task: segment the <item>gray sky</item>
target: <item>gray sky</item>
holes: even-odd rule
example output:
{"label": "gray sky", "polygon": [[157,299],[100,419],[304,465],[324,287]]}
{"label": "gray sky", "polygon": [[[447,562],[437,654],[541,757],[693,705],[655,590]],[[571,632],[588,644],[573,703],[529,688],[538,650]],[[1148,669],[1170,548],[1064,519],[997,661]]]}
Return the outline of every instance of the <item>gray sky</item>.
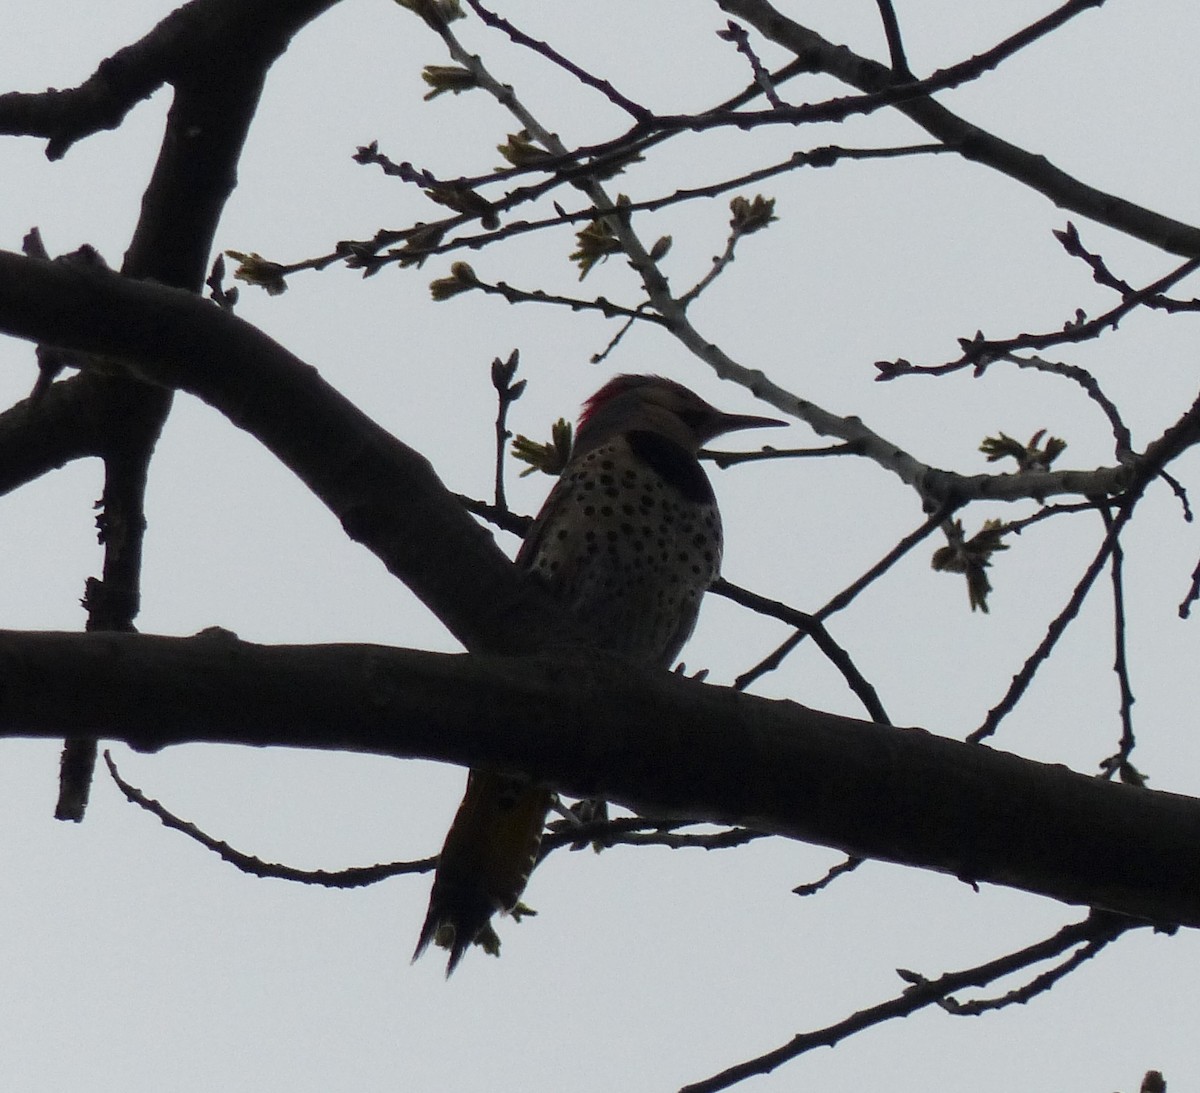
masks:
{"label": "gray sky", "polygon": [[[667,1091],[899,993],[898,966],[931,975],[981,962],[1044,937],[1083,912],[1024,894],[875,863],[805,901],[789,892],[839,859],[832,851],[781,840],[726,854],[627,849],[551,856],[526,892],[539,917],[502,925],[503,959],[471,953],[449,985],[436,958],[409,966],[429,879],[404,878],[346,893],[249,878],[125,803],[103,775],[81,827],[53,822],[58,747],[9,741],[0,748],[0,1073],[11,1090],[594,1090]],[[758,187],[777,200],[778,224],[749,240],[692,318],[734,358],[837,413],[855,413],[922,460],[969,473],[985,470],[979,440],[1000,430],[1023,439],[1042,426],[1070,441],[1063,463],[1084,468],[1112,462],[1107,422],[1073,385],[996,366],[986,377],[875,383],[872,361],[902,356],[926,364],[956,356],[958,336],[1055,329],[1081,307],[1094,315],[1115,302],[1050,236],[1068,218],[1042,198],[980,167],[945,156],[794,173]],[[616,330],[599,318],[469,296],[433,305],[425,287],[450,264],[435,258],[421,271],[389,269],[365,282],[344,269],[297,276],[279,299],[244,287],[239,313],[273,335],[401,439],[426,453],[451,488],[486,498],[492,477],[490,360],[519,346],[529,391],[513,411],[512,428],[540,436],[616,370],[662,372],[735,412],[755,405],[654,329],[635,329],[602,368],[587,364]],[[489,170],[513,121],[479,93],[422,103],[421,67],[447,58],[420,21],[384,0],[348,0],[302,33],[273,71],[217,244],[288,262],[434,214],[418,192],[348,158],[364,142],[446,177]],[[212,410],[181,395],[153,465],[141,629],[176,635],[219,624],[255,642],[358,641],[453,650],[447,633],[283,467]],[[873,1030],[744,1085],[745,1090],[1132,1090],[1151,1066],[1182,1090],[1200,1081],[1193,1039],[1197,938],[1134,933],[1034,1003],[969,1021],[935,1011]],[[1197,10],[1181,2],[1107,4],[942,102],[1092,184],[1194,224],[1200,220],[1194,123]],[[329,869],[434,853],[457,804],[463,771],[352,756],[190,747],[151,757],[115,749],[123,774],[180,815],[260,858]],[[1034,527],[994,563],[991,615],[970,614],[962,579],[931,572],[923,547],[832,624],[897,721],[961,738],[977,725],[1066,598],[1101,534],[1091,515]],[[805,610],[820,606],[922,520],[915,497],[873,464],[816,460],[712,472],[727,524],[726,576]],[[1155,788],[1198,793],[1196,628],[1175,618],[1200,546],[1165,487],[1154,490],[1126,542],[1138,763]],[[504,13],[644,104],[666,111],[704,107],[745,83],[745,62],[713,34],[726,21],[714,4],[607,2],[602,20],[578,4],[511,0]],[[14,250],[35,223],[53,254],[91,242],[118,266],[155,156],[167,99],[161,92],[116,131],[89,138],[51,165],[36,140],[0,142],[0,246]],[[93,523],[100,467],[73,465],[0,501],[0,623],[9,628],[81,629],[83,580],[100,569]],[[994,745],[1091,773],[1119,737],[1108,593],[1103,581],[1054,660]],[[16,0],[0,10],[0,91],[73,86],[175,5]],[[1195,319],[1136,316],[1099,344],[1057,355],[1093,369],[1145,445],[1195,397]],[[613,185],[639,198],[826,144],[881,145],[924,139],[904,121],[882,114],[845,125],[682,140]],[[623,116],[470,20],[457,24],[464,41],[569,145],[619,133]],[[963,13],[961,4],[899,0],[911,63],[919,74],[968,57],[1050,9],[1021,1]],[[783,629],[711,599],[685,661],[725,684],[785,636]],[[664,268],[678,287],[697,281],[723,246],[729,211],[725,199],[669,210],[639,229],[676,241]],[[579,292],[566,231],[467,256],[484,278]],[[855,699],[814,650],[804,648],[757,690],[860,717]],[[780,4],[790,15],[874,58],[885,56],[874,3]],[[1083,239],[1135,285],[1161,277],[1176,261],[1076,217]],[[28,392],[35,375],[31,346],[0,343],[0,398],[5,406]],[[612,260],[584,281],[583,295],[638,302],[633,274]],[[534,512],[550,482],[512,475],[513,507]],[[825,79],[787,87],[790,102],[838,93]],[[1186,484],[1197,463],[1190,454],[1173,468]],[[819,443],[799,424],[783,443]],[[974,506],[967,522],[1013,513]]]}

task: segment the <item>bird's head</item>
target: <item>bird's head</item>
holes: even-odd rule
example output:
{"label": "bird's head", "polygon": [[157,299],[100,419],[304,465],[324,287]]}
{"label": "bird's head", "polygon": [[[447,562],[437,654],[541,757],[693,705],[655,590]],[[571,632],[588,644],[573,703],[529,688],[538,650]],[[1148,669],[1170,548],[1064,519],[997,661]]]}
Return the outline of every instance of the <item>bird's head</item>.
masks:
{"label": "bird's head", "polygon": [[785,421],[752,415],[729,414],[719,410],[682,385],[661,377],[641,375],[620,375],[611,380],[586,402],[579,420],[576,439],[577,448],[592,447],[615,435],[636,430],[648,431],[666,437],[693,454],[709,441],[723,434],[741,429],[787,425]]}

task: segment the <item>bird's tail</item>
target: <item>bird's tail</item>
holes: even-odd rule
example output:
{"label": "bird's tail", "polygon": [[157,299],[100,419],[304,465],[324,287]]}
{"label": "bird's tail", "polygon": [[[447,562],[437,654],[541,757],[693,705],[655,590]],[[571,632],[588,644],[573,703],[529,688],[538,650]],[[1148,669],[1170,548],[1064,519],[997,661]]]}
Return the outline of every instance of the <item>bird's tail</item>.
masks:
{"label": "bird's tail", "polygon": [[524,777],[472,770],[464,797],[444,844],[434,878],[429,907],[412,960],[419,958],[431,942],[450,951],[446,973],[449,977],[473,941],[498,956],[499,940],[488,922],[494,913],[514,909],[534,866],[552,796],[549,790]]}

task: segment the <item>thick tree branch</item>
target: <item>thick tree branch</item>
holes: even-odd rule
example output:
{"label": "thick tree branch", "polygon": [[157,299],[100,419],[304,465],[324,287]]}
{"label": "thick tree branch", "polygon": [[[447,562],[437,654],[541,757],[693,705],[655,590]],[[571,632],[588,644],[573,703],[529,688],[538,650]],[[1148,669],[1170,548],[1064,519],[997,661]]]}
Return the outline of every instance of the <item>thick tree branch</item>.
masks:
{"label": "thick tree branch", "polygon": [[100,455],[103,447],[103,424],[111,412],[107,396],[116,394],[97,375],[76,377],[52,384],[40,400],[24,399],[0,415],[0,495],[5,494],[47,473],[79,458]]}
{"label": "thick tree branch", "polygon": [[363,646],[257,646],[218,630],[187,639],[121,634],[0,633],[0,733],[10,736],[87,735],[123,741],[142,750],[189,742],[338,749],[527,771],[575,797],[604,797],[632,807],[744,826],[981,882],[996,883],[1159,922],[1200,926],[1200,874],[1193,863],[1200,836],[1200,800],[1113,783],[915,730],[888,728],[649,671],[597,654],[531,658],[451,655]]}
{"label": "thick tree branch", "polygon": [[[121,269],[127,275],[195,291],[201,288],[216,227],[237,178],[236,167],[270,66],[299,29],[334,0],[291,0],[260,13],[239,0],[194,0],[165,19],[141,41],[106,60],[84,86],[74,91],[16,98],[16,105],[47,111],[50,158],[60,156],[74,139],[99,127],[119,124],[126,109],[162,82],[172,83],[175,93],[155,169],[144,194],[138,224]],[[150,460],[171,406],[171,389],[137,380],[118,370],[100,382],[107,395],[100,403],[114,411],[100,423],[100,450],[106,470],[99,525],[104,552],[103,577],[88,579],[85,600],[89,630],[132,630],[139,610],[142,549],[145,528],[144,497]],[[78,821],[83,818],[94,760],[94,742],[68,740],[63,755],[56,818]],[[6,95],[0,105],[0,120],[15,97]],[[54,420],[42,414],[41,420],[54,434]]]}
{"label": "thick tree branch", "polygon": [[[1046,157],[1026,151],[963,119],[928,96],[898,99],[894,107],[936,138],[957,149],[964,156],[1000,172],[1044,195],[1057,206],[1073,211],[1171,253],[1190,258],[1200,256],[1200,228],[1173,219],[1090,186],[1052,164]],[[829,73],[863,92],[900,91],[888,66],[855,54],[845,46],[837,46],[814,31],[786,17],[765,0],[717,0],[720,9],[747,22],[768,39],[789,50],[806,63],[810,71]],[[1100,5],[1093,3],[1063,6],[1066,11]]]}
{"label": "thick tree branch", "polygon": [[208,68],[216,60],[232,66],[241,61],[255,63],[265,54],[277,57],[298,28],[332,6],[338,0],[279,0],[265,5],[236,0],[192,0],[167,16],[142,39],[105,59],[85,82],[75,88],[34,93],[11,92],[0,95],[0,134],[48,137],[47,156],[53,160],[61,158],[73,143],[98,131],[119,127],[129,110],[166,83],[185,84],[198,68]]}
{"label": "thick tree branch", "polygon": [[417,594],[469,649],[524,653],[581,635],[548,596],[523,580],[486,531],[478,526],[440,482],[428,461],[382,429],[320,378],[318,373],[254,327],[190,293],[134,281],[103,271],[81,271],[0,251],[0,329],[15,336],[57,343],[80,351],[119,357],[123,365],[144,381],[194,393],[262,442],[332,510],[351,538],[365,545]]}
{"label": "thick tree branch", "polygon": [[[174,83],[176,94],[159,158],[145,195],[137,229],[123,265],[125,274],[200,291],[218,218],[236,181],[236,164],[262,88],[263,75],[296,32],[337,0],[282,0],[265,8],[238,0],[193,0],[167,17],[138,42],[107,58],[83,85],[70,90],[0,95],[0,132],[51,137],[50,157],[58,158],[72,142],[92,132],[119,124],[129,107],[164,83]],[[58,382],[36,406],[24,401],[0,414],[0,494],[79,457],[103,455],[115,440],[107,423],[118,419],[128,434],[129,396],[123,385],[106,376],[91,375]]]}

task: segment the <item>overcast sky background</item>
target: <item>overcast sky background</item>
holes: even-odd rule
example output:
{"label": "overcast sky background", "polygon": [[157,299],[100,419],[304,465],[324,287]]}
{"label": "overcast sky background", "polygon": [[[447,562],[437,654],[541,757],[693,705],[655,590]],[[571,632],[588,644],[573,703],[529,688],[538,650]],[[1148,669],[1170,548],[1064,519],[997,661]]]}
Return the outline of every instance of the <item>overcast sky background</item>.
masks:
{"label": "overcast sky background", "polygon": [[[839,859],[832,851],[784,841],[718,854],[627,849],[551,856],[526,893],[539,917],[502,925],[503,959],[471,953],[448,985],[438,958],[408,966],[429,889],[426,876],[345,892],[249,878],[131,806],[102,774],[82,826],[52,820],[59,747],[47,742],[4,742],[0,755],[0,1077],[9,1090],[212,1090],[667,1091],[900,993],[899,966],[930,975],[979,963],[1047,936],[1083,910],[919,871],[871,863],[812,900],[789,893]],[[945,156],[794,173],[759,187],[777,200],[778,223],[752,239],[692,315],[701,332],[741,362],[834,412],[854,414],[925,462],[971,473],[985,470],[979,440],[1000,430],[1023,439],[1044,426],[1070,443],[1060,464],[1088,468],[1113,461],[1108,423],[1073,385],[996,366],[985,377],[873,383],[876,359],[949,360],[960,336],[1054,329],[1081,307],[1093,315],[1115,302],[1052,239],[1066,214],[987,169]],[[512,428],[539,436],[616,371],[653,371],[684,381],[732,412],[756,407],[653,327],[635,329],[600,369],[587,363],[616,330],[597,317],[467,295],[435,306],[425,288],[450,262],[435,258],[421,271],[389,269],[367,282],[344,269],[294,277],[282,298],[244,288],[238,314],[268,331],[403,441],[426,453],[451,489],[490,496],[493,403],[487,364],[519,346],[529,390],[513,412]],[[349,159],[366,141],[446,177],[488,171],[514,122],[481,92],[422,104],[421,66],[447,59],[422,22],[385,0],[347,0],[304,31],[272,71],[217,244],[288,262],[435,214],[419,192]],[[213,410],[179,396],[152,470],[141,629],[181,635],[219,624],[254,642],[365,642],[454,650],[448,634],[282,466]],[[751,1090],[1132,1090],[1152,1066],[1178,1091],[1200,1083],[1194,1032],[1200,943],[1135,932],[1034,1003],[969,1020],[931,1011],[875,1029],[742,1086]],[[1194,48],[1200,11],[1183,0],[1146,5],[1113,0],[975,83],[939,98],[953,110],[1095,185],[1193,224],[1200,221]],[[924,546],[831,625],[898,722],[961,738],[977,726],[1065,600],[1102,531],[1090,514],[1034,527],[996,560],[991,615],[970,614],[962,579],[930,571]],[[331,869],[436,852],[465,777],[457,768],[339,755],[190,747],[151,757],[114,749],[124,775],[209,832],[265,859]],[[866,461],[809,460],[712,472],[727,524],[726,577],[803,609],[817,609],[923,519],[915,496]],[[1200,794],[1195,623],[1176,619],[1200,541],[1160,486],[1126,539],[1138,764],[1155,788]],[[745,62],[714,34],[726,21],[714,4],[505,0],[504,14],[644,104],[665,112],[705,107],[745,85]],[[53,254],[90,242],[118,267],[157,151],[169,97],[161,91],[114,132],[93,136],[50,165],[38,140],[0,141],[0,246],[14,250],[35,223]],[[82,582],[102,564],[93,525],[101,468],[76,463],[0,501],[0,626],[80,630]],[[1106,579],[995,746],[1091,773],[1119,738]],[[174,3],[19,0],[0,9],[0,91],[75,86],[114,50],[141,37]],[[1135,316],[1100,344],[1053,355],[1093,368],[1144,446],[1192,402],[1196,388],[1195,317]],[[680,139],[612,186],[639,198],[705,182],[821,144],[885,145],[926,139],[902,118],[881,114],[842,125]],[[624,115],[470,19],[455,30],[568,145],[622,131]],[[1051,7],[897,0],[912,68],[922,75],[988,47]],[[711,598],[684,660],[724,684],[772,648],[787,631]],[[482,277],[530,288],[577,291],[567,230],[467,256]],[[725,198],[669,210],[639,229],[676,241],[664,268],[678,289],[696,281],[725,242]],[[805,647],[756,690],[861,717],[839,677]],[[874,3],[780,3],[786,13],[869,56],[886,57]],[[1160,277],[1177,261],[1076,217],[1083,239],[1135,285]],[[0,406],[25,396],[36,378],[31,345],[0,343]],[[634,275],[612,260],[584,281],[583,294],[637,303]],[[513,472],[513,508],[534,512],[551,483]],[[818,78],[785,87],[787,101],[813,101],[845,89]],[[821,444],[799,424],[773,443]],[[972,506],[968,527],[1015,510]],[[1193,486],[1198,462],[1189,454],[1172,469]]]}

